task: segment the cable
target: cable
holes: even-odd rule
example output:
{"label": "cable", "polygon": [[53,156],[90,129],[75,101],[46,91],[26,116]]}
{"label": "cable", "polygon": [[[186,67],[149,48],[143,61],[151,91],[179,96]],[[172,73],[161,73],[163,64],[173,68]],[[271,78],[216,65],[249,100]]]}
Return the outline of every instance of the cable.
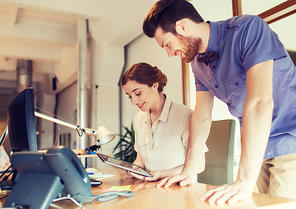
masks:
{"label": "cable", "polygon": [[[13,175],[15,168],[13,168],[13,169],[9,174],[4,177],[3,178],[0,182],[0,185],[10,177],[12,173]],[[0,176],[2,177],[5,173],[4,173]],[[12,166],[11,164],[10,168]],[[8,169],[5,171],[6,172]]]}
{"label": "cable", "polygon": [[56,145],[56,144],[58,137],[60,129],[59,127],[55,138],[54,145],[55,147]]}
{"label": "cable", "polygon": [[68,196],[67,197],[63,197],[54,199],[53,202],[55,202],[68,199],[70,200],[75,204],[80,207],[86,208],[72,197]]}
{"label": "cable", "polygon": [[2,178],[5,173],[6,175],[6,173],[12,166],[12,164],[1,174],[0,179]]}
{"label": "cable", "polygon": [[108,201],[116,198],[120,196],[126,197],[130,197],[134,196],[134,192],[132,191],[112,191],[103,193],[93,196],[84,196],[76,195],[71,197],[75,199],[77,197],[86,199],[90,199],[92,200],[97,199],[97,201],[102,202]]}
{"label": "cable", "polygon": [[98,197],[97,196],[97,201],[102,202],[108,201],[116,198],[119,196],[131,197],[134,196],[134,192],[130,191],[120,191],[122,192],[110,191],[112,192],[108,192],[97,195]]}
{"label": "cable", "polygon": [[0,198],[0,201],[5,198],[9,196],[9,195],[10,194],[6,195]]}
{"label": "cable", "polygon": [[111,192],[107,192],[96,195],[95,198],[98,200],[96,201],[102,202],[109,201],[109,200],[117,198],[119,196],[130,197],[134,196],[134,192],[132,191],[119,191],[121,192],[115,191],[109,191]]}

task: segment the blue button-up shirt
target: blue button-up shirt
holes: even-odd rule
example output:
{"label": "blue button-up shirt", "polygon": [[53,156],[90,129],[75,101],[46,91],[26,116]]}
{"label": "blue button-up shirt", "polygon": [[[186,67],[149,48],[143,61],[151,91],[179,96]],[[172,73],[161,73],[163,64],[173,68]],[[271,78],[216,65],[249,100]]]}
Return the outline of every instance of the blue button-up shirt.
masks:
{"label": "blue button-up shirt", "polygon": [[211,31],[207,52],[212,51],[216,52],[220,58],[211,61],[208,65],[198,61],[197,59],[204,55],[199,54],[195,57],[191,64],[195,78],[196,91],[209,91],[215,96],[227,104],[231,114],[242,121],[244,105],[246,98],[246,72],[253,66],[259,63],[273,59],[273,92],[274,106],[271,131],[270,136],[264,158],[271,158],[296,152],[296,70],[294,65],[283,45],[279,40],[278,37],[261,18],[257,16],[244,15],[218,22],[209,22]]}

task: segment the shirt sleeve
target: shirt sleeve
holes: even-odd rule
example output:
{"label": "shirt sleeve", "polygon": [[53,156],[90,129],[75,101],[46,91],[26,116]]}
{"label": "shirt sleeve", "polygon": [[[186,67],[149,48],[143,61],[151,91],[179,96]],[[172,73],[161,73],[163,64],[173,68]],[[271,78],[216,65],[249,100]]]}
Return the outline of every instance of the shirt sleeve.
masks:
{"label": "shirt sleeve", "polygon": [[[204,84],[198,79],[199,75],[199,73],[203,73],[199,71],[204,68],[199,65],[201,65],[195,58],[191,63],[192,72],[193,72],[195,80],[195,85],[196,91],[208,91],[208,90]],[[199,70],[197,70],[198,68]]]}
{"label": "shirt sleeve", "polygon": [[202,81],[201,83],[197,77],[196,75],[195,77],[195,85],[196,91],[209,91],[202,83]]}
{"label": "shirt sleeve", "polygon": [[244,69],[249,70],[253,66],[259,63],[267,61],[273,59],[273,60],[285,57],[287,53],[283,45],[280,41],[277,34],[273,32],[266,22],[261,18],[257,16],[249,16],[251,17],[242,22],[240,26],[236,35],[237,38],[240,39],[237,45],[237,54],[242,61]]}

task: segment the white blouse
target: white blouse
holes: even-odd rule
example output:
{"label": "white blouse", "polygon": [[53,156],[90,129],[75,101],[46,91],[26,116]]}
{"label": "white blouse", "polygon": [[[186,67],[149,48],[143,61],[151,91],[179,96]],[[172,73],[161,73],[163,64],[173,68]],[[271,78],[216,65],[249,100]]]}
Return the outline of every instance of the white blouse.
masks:
{"label": "white blouse", "polygon": [[[160,171],[174,168],[184,164],[189,134],[189,124],[193,111],[187,106],[172,102],[167,96],[161,115],[151,126],[150,111],[145,112],[139,111],[136,115],[134,119],[135,141],[135,150],[141,155],[145,168],[151,171]],[[202,152],[207,152],[208,150],[205,145]]]}

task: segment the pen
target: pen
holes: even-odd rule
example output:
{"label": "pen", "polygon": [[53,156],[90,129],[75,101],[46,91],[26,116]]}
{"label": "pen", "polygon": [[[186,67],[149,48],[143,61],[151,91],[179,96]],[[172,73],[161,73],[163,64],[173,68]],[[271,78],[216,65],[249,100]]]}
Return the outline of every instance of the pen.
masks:
{"label": "pen", "polygon": [[96,173],[91,172],[86,174],[90,175],[108,175],[108,173],[97,173]]}

